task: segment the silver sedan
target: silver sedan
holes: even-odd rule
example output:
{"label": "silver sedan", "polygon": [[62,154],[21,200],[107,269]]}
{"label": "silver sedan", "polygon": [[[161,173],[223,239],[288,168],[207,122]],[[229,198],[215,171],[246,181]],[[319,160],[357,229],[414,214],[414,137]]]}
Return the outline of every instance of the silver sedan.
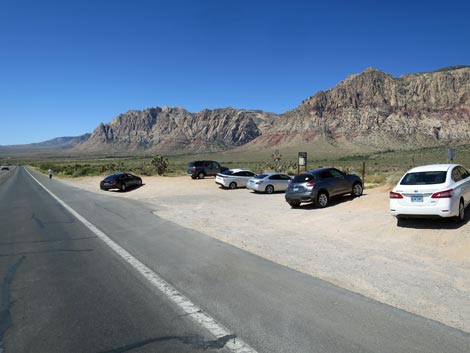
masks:
{"label": "silver sedan", "polygon": [[291,178],[287,175],[279,173],[273,172],[269,173],[265,173],[257,175],[249,180],[247,184],[247,189],[252,190],[256,192],[262,192],[266,193],[271,194],[276,191],[285,191]]}

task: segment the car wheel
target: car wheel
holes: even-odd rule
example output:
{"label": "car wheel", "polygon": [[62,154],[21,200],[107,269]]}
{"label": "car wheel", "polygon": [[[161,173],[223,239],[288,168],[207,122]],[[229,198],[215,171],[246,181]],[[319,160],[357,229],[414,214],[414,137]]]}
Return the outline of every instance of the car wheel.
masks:
{"label": "car wheel", "polygon": [[361,184],[360,183],[356,183],[353,185],[352,192],[353,193],[351,193],[353,197],[358,197],[362,195],[363,193],[363,188]]}
{"label": "car wheel", "polygon": [[229,184],[229,188],[232,189],[236,189],[237,187],[237,186],[236,182],[232,182]]}
{"label": "car wheel", "polygon": [[204,179],[205,175],[203,172],[199,172],[198,175],[198,179]]}
{"label": "car wheel", "polygon": [[461,198],[459,205],[459,212],[458,216],[455,217],[455,221],[461,223],[459,222],[463,222],[465,218],[465,209],[464,202]]}
{"label": "car wheel", "polygon": [[326,207],[328,204],[329,199],[327,193],[325,192],[320,192],[317,197],[315,204],[317,207],[322,208]]}
{"label": "car wheel", "polygon": [[124,183],[122,183],[120,187],[120,189],[123,193],[127,188],[125,183]]}
{"label": "car wheel", "polygon": [[266,185],[265,192],[268,194],[272,194],[274,191],[274,187],[272,185],[268,185],[267,187]]}

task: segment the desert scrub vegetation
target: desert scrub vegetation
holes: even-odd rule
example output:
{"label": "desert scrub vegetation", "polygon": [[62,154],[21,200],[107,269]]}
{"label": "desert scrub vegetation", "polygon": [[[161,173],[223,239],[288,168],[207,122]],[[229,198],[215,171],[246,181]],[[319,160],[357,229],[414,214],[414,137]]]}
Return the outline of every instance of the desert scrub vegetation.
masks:
{"label": "desert scrub vegetation", "polygon": [[[170,176],[185,175],[187,171],[187,162],[195,160],[215,160],[228,168],[243,168],[251,170],[256,173],[260,173],[277,170],[285,174],[296,175],[298,170],[296,154],[279,152],[283,157],[278,161],[273,160],[272,151],[267,149],[266,151],[259,151],[255,154],[248,152],[233,153],[219,152],[201,154],[164,156],[160,155],[117,157],[63,158],[53,158],[31,161],[18,161],[18,164],[26,164],[33,165],[45,174],[50,167],[56,175],[67,177],[94,176],[111,174],[120,171],[127,171],[141,176],[161,175]],[[322,167],[335,167],[345,172],[354,173],[362,177],[362,167],[365,162],[365,182],[369,185],[395,185],[404,172],[414,166],[438,163],[447,163],[446,146],[409,150],[391,150],[366,154],[355,154],[340,156],[332,156],[311,153],[307,162],[306,170]],[[470,168],[470,145],[457,146],[457,157],[454,162]],[[306,168],[301,166],[298,171],[302,171]],[[312,159],[313,154],[317,157]]]}

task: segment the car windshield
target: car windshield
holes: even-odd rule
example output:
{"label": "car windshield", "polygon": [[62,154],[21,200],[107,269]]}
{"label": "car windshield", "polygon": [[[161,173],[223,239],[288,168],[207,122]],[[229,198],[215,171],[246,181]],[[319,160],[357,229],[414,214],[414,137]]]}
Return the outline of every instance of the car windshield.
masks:
{"label": "car windshield", "polygon": [[446,182],[446,177],[447,171],[425,171],[423,172],[419,172],[407,173],[403,178],[400,183],[400,185],[425,185],[440,184]]}

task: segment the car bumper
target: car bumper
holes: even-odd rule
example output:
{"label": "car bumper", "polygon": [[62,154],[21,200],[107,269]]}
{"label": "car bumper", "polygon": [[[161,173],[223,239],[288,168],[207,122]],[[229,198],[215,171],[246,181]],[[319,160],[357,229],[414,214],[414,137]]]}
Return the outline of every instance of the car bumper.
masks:
{"label": "car bumper", "polygon": [[286,202],[290,203],[292,202],[296,202],[305,203],[314,202],[316,198],[316,194],[313,195],[309,193],[286,193],[285,198]]}
{"label": "car bumper", "polygon": [[100,185],[100,189],[103,190],[118,189],[119,189],[119,186],[117,185]]}
{"label": "car bumper", "polygon": [[247,185],[246,189],[260,192],[264,192],[265,190],[265,189],[264,185],[258,184],[247,184]]}
{"label": "car bumper", "polygon": [[444,218],[457,216],[459,212],[458,203],[450,199],[442,199],[435,205],[421,205],[423,206],[415,205],[402,205],[396,200],[390,200],[390,212],[392,216],[399,217],[421,217],[426,218],[439,217]]}

